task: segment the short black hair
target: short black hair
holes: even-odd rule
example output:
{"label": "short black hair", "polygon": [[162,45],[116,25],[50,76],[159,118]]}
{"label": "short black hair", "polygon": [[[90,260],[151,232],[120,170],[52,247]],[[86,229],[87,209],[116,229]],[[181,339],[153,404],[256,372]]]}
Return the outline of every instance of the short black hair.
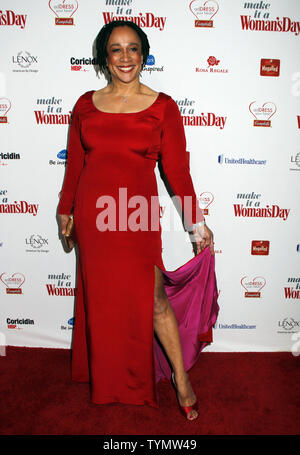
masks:
{"label": "short black hair", "polygon": [[138,35],[140,39],[141,43],[141,50],[143,57],[142,67],[141,69],[142,71],[146,64],[149,54],[150,47],[147,35],[141,28],[132,21],[122,20],[115,20],[108,23],[103,26],[99,32],[97,36],[95,41],[96,49],[96,53],[97,63],[99,68],[99,72],[106,75],[110,80],[110,74],[106,63],[107,51],[107,44],[112,31],[115,27],[126,26],[131,27]]}

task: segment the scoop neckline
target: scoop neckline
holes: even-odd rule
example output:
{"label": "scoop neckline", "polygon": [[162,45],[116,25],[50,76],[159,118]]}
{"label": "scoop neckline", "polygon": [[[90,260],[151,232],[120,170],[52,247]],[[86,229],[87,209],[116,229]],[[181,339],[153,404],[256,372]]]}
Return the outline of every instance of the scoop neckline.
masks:
{"label": "scoop neckline", "polygon": [[124,112],[109,112],[103,111],[97,108],[94,103],[93,100],[93,94],[94,94],[96,90],[92,90],[91,93],[90,100],[92,105],[95,110],[103,114],[112,115],[134,115],[142,113],[147,111],[154,106],[162,94],[162,92],[158,92],[158,95],[153,103],[145,109],[135,112],[128,112],[130,113]]}

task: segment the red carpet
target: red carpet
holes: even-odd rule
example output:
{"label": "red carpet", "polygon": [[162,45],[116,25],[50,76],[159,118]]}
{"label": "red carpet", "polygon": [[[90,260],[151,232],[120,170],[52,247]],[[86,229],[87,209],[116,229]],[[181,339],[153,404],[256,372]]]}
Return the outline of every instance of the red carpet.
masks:
{"label": "red carpet", "polygon": [[300,381],[299,358],[289,353],[215,353],[203,352],[198,362],[190,372],[189,376],[199,400],[200,408],[200,416],[195,422],[188,422],[179,414],[174,390],[169,382],[160,382],[159,387],[161,407],[156,409],[145,406],[124,405],[120,404],[96,405],[90,402],[89,389],[88,384],[81,384],[70,381],[70,350],[7,347],[6,356],[0,357],[1,391],[0,435],[299,435],[300,419],[299,407],[300,403],[299,388]]}

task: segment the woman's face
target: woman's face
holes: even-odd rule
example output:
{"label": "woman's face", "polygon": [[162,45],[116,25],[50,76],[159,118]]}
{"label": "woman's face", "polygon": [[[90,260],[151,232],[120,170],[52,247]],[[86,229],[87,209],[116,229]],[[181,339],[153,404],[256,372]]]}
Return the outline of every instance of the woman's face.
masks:
{"label": "woman's face", "polygon": [[130,82],[138,78],[141,70],[142,61],[141,42],[139,37],[133,29],[127,26],[120,26],[113,29],[107,44],[107,64],[113,80],[116,79],[126,83]]}

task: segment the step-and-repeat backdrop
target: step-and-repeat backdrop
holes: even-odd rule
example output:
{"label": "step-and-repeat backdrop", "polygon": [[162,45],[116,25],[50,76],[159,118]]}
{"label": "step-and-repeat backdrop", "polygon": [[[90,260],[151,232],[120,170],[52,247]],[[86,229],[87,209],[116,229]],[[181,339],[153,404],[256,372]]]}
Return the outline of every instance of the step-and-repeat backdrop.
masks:
{"label": "step-and-repeat backdrop", "polygon": [[[107,82],[97,71],[94,58],[94,40],[101,27],[109,21],[129,19],[141,26],[148,36],[152,48],[140,81],[156,90],[171,95],[180,108],[186,135],[191,174],[200,205],[215,236],[216,264],[220,311],[214,330],[214,342],[205,350],[216,351],[290,351],[297,355],[300,350],[300,232],[299,228],[300,194],[300,63],[299,56],[300,34],[300,1],[188,0],[2,0],[0,8],[1,71],[0,76],[0,217],[1,221],[0,238],[1,257],[0,270],[0,336],[3,354],[6,345],[58,348],[71,348],[75,304],[77,251],[67,252],[60,235],[56,211],[65,171],[68,130],[72,108],[80,95],[89,90],[103,88]],[[169,230],[166,216],[169,197],[157,167],[156,174],[162,210],[163,259],[167,270],[173,270],[193,257],[191,242],[179,222]]]}

